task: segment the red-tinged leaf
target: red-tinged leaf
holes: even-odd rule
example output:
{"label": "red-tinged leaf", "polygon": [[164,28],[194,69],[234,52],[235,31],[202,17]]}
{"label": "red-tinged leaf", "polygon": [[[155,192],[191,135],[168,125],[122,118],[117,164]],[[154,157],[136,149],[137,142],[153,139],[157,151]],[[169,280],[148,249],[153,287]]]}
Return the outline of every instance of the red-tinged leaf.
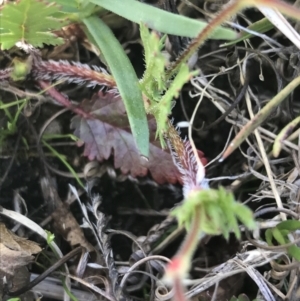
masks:
{"label": "red-tinged leaf", "polygon": [[[173,126],[171,122],[169,122],[168,130],[165,135],[174,163],[177,167],[181,175],[182,182],[183,186],[183,194],[185,198],[187,197],[190,192],[203,188],[203,182],[205,175],[205,168],[204,166],[208,163],[202,152],[198,150],[198,154],[195,155],[189,141],[183,141],[179,135],[179,132]],[[200,159],[198,161],[196,155]]]}
{"label": "red-tinged leaf", "polygon": [[75,129],[74,134],[82,140],[81,146],[85,142],[84,151],[84,155],[91,160],[96,159],[100,161],[107,160],[113,153],[114,159],[114,166],[121,169],[122,173],[129,174],[134,177],[141,176],[145,176],[149,170],[153,178],[157,183],[161,184],[166,182],[171,183],[181,182],[180,174],[173,162],[170,153],[166,150],[162,150],[160,146],[160,142],[155,140],[156,124],[154,118],[148,118],[150,134],[150,153],[148,162],[140,156],[131,133],[129,124],[124,105],[121,98],[112,92],[104,94],[100,92],[90,100],[85,100],[82,104],[84,111],[94,116],[94,119],[84,118],[80,116],[76,116],[72,119],[71,128]]}

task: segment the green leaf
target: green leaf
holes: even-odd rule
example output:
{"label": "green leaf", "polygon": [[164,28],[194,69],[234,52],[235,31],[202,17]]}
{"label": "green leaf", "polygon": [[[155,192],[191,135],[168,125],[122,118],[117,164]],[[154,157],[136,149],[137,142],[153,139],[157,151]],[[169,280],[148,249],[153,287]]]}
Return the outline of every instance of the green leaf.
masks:
{"label": "green leaf", "polygon": [[247,295],[243,294],[240,294],[238,297],[238,301],[250,301],[250,300]]}
{"label": "green leaf", "polygon": [[0,34],[1,48],[2,50],[9,49],[14,46],[18,42],[24,42],[32,45],[35,47],[43,47],[43,44],[58,45],[63,43],[63,39],[57,37],[49,31],[61,29],[63,22],[53,17],[54,14],[59,12],[59,9],[56,5],[45,3],[41,1],[25,0],[18,1],[20,2],[6,3],[0,13],[0,17],[1,21],[0,25],[2,30]]}
{"label": "green leaf", "polygon": [[274,229],[267,229],[265,233],[266,241],[269,246],[273,246],[272,239],[273,239],[273,235],[272,230]]}
{"label": "green leaf", "polygon": [[[246,28],[252,31],[254,31],[258,33],[264,33],[268,31],[273,28],[274,28],[274,25],[266,18],[264,18],[260,20],[251,24],[251,25]],[[221,47],[227,47],[238,43],[239,42],[243,41],[252,37],[256,35],[250,33],[246,31],[245,31],[243,32],[242,32],[240,37],[239,38],[229,42],[227,42],[221,45]]]}
{"label": "green leaf", "polygon": [[249,229],[255,229],[256,227],[256,223],[254,219],[253,218],[253,214],[251,210],[247,207],[240,203],[235,203],[235,207],[234,211],[239,220]]}
{"label": "green leaf", "polygon": [[143,78],[140,82],[140,85],[144,93],[149,97],[150,101],[158,101],[161,97],[162,92],[166,89],[166,85],[165,66],[167,63],[166,57],[161,52],[164,42],[165,38],[160,40],[158,35],[154,32],[150,33],[147,27],[142,23],[140,26],[140,32],[144,48],[146,68]]}
{"label": "green leaf", "polygon": [[279,230],[289,230],[290,232],[295,231],[299,229],[300,229],[300,221],[296,220],[285,220],[287,221],[283,221],[276,226]]}
{"label": "green leaf", "polygon": [[[245,206],[236,202],[232,193],[226,191],[224,188],[220,187],[218,190],[212,189],[205,189],[200,191],[196,191],[189,195],[188,199],[185,199],[183,204],[172,211],[172,215],[178,219],[180,225],[184,225],[188,230],[195,215],[196,210],[200,212],[199,225],[199,229],[203,232],[212,235],[216,235],[223,234],[224,237],[228,239],[230,231],[233,230],[237,237],[240,237],[240,232],[237,226],[237,218],[244,221],[245,226],[250,229],[254,229],[256,225],[250,210]],[[241,210],[247,214],[241,219],[240,214]]]}
{"label": "green leaf", "polygon": [[96,5],[88,2],[84,0],[85,1],[73,0],[46,0],[49,2],[53,2],[59,4],[61,8],[58,14],[55,14],[55,17],[63,18],[67,18],[73,21],[78,21],[80,22],[82,18],[90,16],[95,13],[101,11],[105,12],[105,9],[99,9],[99,6],[96,10]]}
{"label": "green leaf", "polygon": [[88,32],[93,38],[103,54],[115,79],[121,96],[124,102],[132,132],[139,150],[142,155],[148,158],[149,152],[149,132],[146,114],[138,79],[132,65],[129,60],[122,47],[110,29],[103,21],[96,17],[83,18],[83,23],[86,25]]}
{"label": "green leaf", "polygon": [[54,241],[55,237],[55,235],[49,231],[47,230],[43,230],[46,232],[47,236],[47,243],[48,245],[52,243]]}
{"label": "green leaf", "polygon": [[[135,0],[89,0],[89,2],[96,4],[121,16],[131,21],[139,24],[144,23],[149,27],[158,31],[169,34],[194,38],[206,27],[207,23],[188,18],[183,16],[171,13],[140,2]],[[235,31],[226,28],[218,27],[210,38],[217,39],[223,39],[227,40],[236,39],[238,35]]]}
{"label": "green leaf", "polygon": [[295,245],[291,246],[288,249],[288,254],[293,257],[298,261],[300,261],[300,248]]}
{"label": "green leaf", "polygon": [[[237,297],[233,296],[230,300],[231,301],[250,301],[250,300],[247,295],[243,294],[241,294]],[[255,301],[254,299],[253,301]]]}
{"label": "green leaf", "polygon": [[77,181],[80,186],[83,187],[84,187],[84,185],[73,168],[67,161],[66,157],[58,152],[49,144],[44,140],[43,139],[43,144],[50,150],[52,154],[58,158],[65,166],[70,172]]}
{"label": "green leaf", "polygon": [[176,76],[170,86],[157,105],[154,105],[148,109],[155,116],[157,124],[157,136],[159,136],[162,145],[164,145],[164,140],[163,135],[165,131],[167,124],[167,119],[171,112],[172,100],[178,97],[180,91],[185,83],[189,81],[192,77],[199,73],[196,71],[190,72],[188,67],[186,64],[182,64],[177,75]]}
{"label": "green leaf", "polygon": [[280,230],[276,227],[275,227],[272,232],[273,236],[280,245],[284,245],[286,243],[285,239]]}
{"label": "green leaf", "polygon": [[[223,228],[226,229],[227,227],[228,231],[227,230],[228,234],[226,232],[223,232],[223,235],[228,241],[229,237],[229,231],[233,231],[237,239],[240,239],[241,236],[239,228],[238,223],[236,216],[236,212],[232,210],[232,208],[223,202],[222,203],[221,201],[223,214],[227,217],[226,226]],[[224,234],[226,233],[226,235]]]}

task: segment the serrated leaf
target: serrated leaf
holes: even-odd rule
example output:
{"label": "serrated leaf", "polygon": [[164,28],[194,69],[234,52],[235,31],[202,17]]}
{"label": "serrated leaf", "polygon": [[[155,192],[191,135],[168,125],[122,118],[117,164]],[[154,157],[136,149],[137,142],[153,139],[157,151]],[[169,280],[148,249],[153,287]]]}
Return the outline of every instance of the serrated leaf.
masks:
{"label": "serrated leaf", "polygon": [[154,105],[148,109],[155,116],[157,123],[157,137],[158,135],[163,146],[163,135],[167,126],[167,119],[171,112],[171,107],[173,98],[177,98],[181,89],[185,83],[189,81],[192,77],[198,73],[198,71],[190,72],[188,67],[186,64],[182,64],[177,75],[176,76],[170,86],[157,105]]}
{"label": "serrated leaf", "polygon": [[252,229],[252,230],[256,228],[256,224],[254,219],[253,218],[253,214],[251,210],[247,207],[242,204],[238,203],[236,203],[235,206],[235,210],[234,210],[238,218],[248,229]]}
{"label": "serrated leaf", "polygon": [[226,215],[226,219],[227,219],[224,229],[229,229],[225,232],[223,232],[225,239],[228,239],[229,237],[229,231],[233,231],[238,240],[240,237],[241,236],[239,228],[238,223],[236,216],[236,212],[232,210],[232,206],[228,206],[230,205],[226,202],[224,205],[224,202],[221,202],[222,206],[223,215]]}
{"label": "serrated leaf", "polygon": [[166,89],[166,85],[165,66],[167,62],[166,57],[162,54],[161,50],[164,43],[165,38],[159,40],[159,36],[154,32],[150,33],[147,27],[143,23],[140,26],[140,32],[144,48],[146,68],[143,78],[140,82],[140,85],[144,91],[151,101],[158,101],[161,96],[162,92]]}
{"label": "serrated leaf", "polygon": [[62,21],[54,18],[53,15],[59,12],[59,8],[55,5],[46,3],[42,1],[25,0],[21,0],[13,3],[7,3],[0,12],[1,25],[2,31],[0,34],[1,48],[3,50],[13,47],[17,42],[21,42],[33,45],[35,47],[41,47],[45,44],[56,45],[63,44],[63,39],[57,37],[49,31],[60,29],[63,25]]}
{"label": "serrated leaf", "polygon": [[[199,227],[202,232],[212,235],[216,235],[223,234],[224,238],[229,238],[229,234],[232,229],[238,238],[240,236],[240,232],[237,226],[237,220],[238,218],[243,221],[245,226],[250,229],[254,229],[256,225],[250,210],[245,206],[236,202],[232,194],[228,192],[223,188],[221,186],[218,190],[214,189],[204,189],[199,191],[195,191],[188,195],[183,204],[172,211],[172,215],[176,216],[180,225],[185,225],[188,230],[197,209],[200,213],[199,221],[200,221]],[[246,215],[243,219],[240,219],[241,211],[245,211]]]}
{"label": "serrated leaf", "polygon": [[129,174],[134,177],[147,175],[149,169],[154,180],[158,183],[173,183],[180,182],[180,175],[172,160],[171,155],[166,151],[162,150],[158,141],[155,141],[155,134],[156,126],[154,118],[148,119],[150,131],[150,149],[148,162],[142,158],[140,156],[132,134],[123,101],[120,97],[111,92],[110,93],[95,95],[91,101],[85,101],[82,105],[85,111],[96,117],[93,119],[85,119],[77,115],[72,119],[71,126],[75,130],[74,134],[82,140],[81,144],[85,143],[84,148],[84,155],[91,160],[96,159],[100,161],[106,160],[113,155],[115,168],[120,168],[123,174]]}

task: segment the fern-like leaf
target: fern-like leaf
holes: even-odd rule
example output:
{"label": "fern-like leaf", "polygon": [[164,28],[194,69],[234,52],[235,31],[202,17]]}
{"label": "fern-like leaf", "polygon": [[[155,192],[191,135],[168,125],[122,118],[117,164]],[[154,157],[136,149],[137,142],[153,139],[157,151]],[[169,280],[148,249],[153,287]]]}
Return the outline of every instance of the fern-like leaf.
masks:
{"label": "fern-like leaf", "polygon": [[49,30],[57,30],[62,28],[64,22],[53,17],[55,13],[59,12],[59,8],[54,3],[49,4],[40,0],[20,0],[19,2],[9,3],[5,4],[0,12],[0,17],[1,21],[0,26],[0,34],[1,48],[2,50],[9,49],[19,42],[30,44],[35,47],[43,47],[43,44],[58,45],[63,43],[63,39],[57,37]]}

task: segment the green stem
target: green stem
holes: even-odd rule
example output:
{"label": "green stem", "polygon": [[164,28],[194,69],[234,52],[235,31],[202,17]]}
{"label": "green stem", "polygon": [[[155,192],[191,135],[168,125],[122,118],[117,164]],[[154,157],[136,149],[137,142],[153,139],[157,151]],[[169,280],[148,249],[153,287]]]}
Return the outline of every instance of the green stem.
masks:
{"label": "green stem", "polygon": [[200,225],[201,215],[201,211],[200,207],[196,207],[195,209],[195,213],[191,226],[183,243],[181,247],[175,257],[180,258],[188,258],[191,263],[191,261],[192,257],[197,246],[199,242],[199,238],[202,232],[202,231],[199,226]]}
{"label": "green stem", "polygon": [[201,218],[201,212],[200,207],[196,207],[195,212],[191,226],[183,243],[181,247],[177,253],[172,259],[170,263],[166,267],[165,277],[166,281],[170,281],[173,285],[176,278],[184,279],[187,273],[189,272],[193,254],[198,244],[200,235],[202,232],[199,226]]}

